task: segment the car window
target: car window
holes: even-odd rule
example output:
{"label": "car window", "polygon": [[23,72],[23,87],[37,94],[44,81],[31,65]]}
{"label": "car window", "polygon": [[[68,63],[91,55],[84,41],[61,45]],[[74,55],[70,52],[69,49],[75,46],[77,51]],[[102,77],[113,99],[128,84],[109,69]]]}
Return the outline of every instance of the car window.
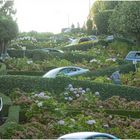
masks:
{"label": "car window", "polygon": [[99,135],[95,136],[91,136],[86,139],[114,139],[114,138],[109,136],[103,135]]}
{"label": "car window", "polygon": [[70,70],[67,68],[60,70],[58,74],[68,74]]}
{"label": "car window", "polygon": [[131,53],[129,54],[128,54],[127,58],[135,58],[135,53]]}
{"label": "car window", "polygon": [[140,53],[136,53],[135,57],[138,59],[140,59]]}
{"label": "car window", "polygon": [[91,40],[88,38],[81,38],[79,41],[79,43],[89,41]]}

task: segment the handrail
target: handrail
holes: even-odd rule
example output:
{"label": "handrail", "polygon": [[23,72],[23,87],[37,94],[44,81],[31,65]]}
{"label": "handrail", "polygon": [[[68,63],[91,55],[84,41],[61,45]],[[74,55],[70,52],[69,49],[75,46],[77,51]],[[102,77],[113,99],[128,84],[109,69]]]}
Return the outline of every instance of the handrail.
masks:
{"label": "handrail", "polygon": [[3,101],[1,96],[0,98],[0,112],[2,110],[3,106]]}

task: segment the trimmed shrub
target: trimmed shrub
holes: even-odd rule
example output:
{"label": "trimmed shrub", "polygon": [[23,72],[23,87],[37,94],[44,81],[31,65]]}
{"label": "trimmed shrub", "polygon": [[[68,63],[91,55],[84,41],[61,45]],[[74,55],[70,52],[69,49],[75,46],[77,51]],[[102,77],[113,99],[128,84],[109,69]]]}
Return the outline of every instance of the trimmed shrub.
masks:
{"label": "trimmed shrub", "polygon": [[108,114],[112,115],[116,115],[129,117],[134,118],[140,118],[140,111],[138,110],[126,110],[112,109],[113,110],[109,109],[105,109],[104,111]]}
{"label": "trimmed shrub", "polygon": [[43,76],[46,72],[41,71],[43,72],[37,71],[39,72],[33,71],[7,71],[7,74],[10,75],[23,75],[36,76]]}
{"label": "trimmed shrub", "polygon": [[131,71],[135,71],[135,66],[132,64],[128,64],[130,63],[124,65],[120,65],[119,67],[112,67],[106,68],[102,70],[98,70],[94,72],[89,72],[84,74],[83,76],[87,77],[91,77],[106,76],[111,76],[112,73],[118,70],[120,70],[120,73],[129,73]]}
{"label": "trimmed shrub", "polygon": [[0,75],[5,75],[7,73],[6,69],[6,65],[4,63],[0,63]]}
{"label": "trimmed shrub", "polygon": [[[58,53],[49,53],[40,51],[32,50],[26,50],[25,56],[28,58],[32,58],[31,59],[36,61],[38,60],[42,60],[46,59],[45,60],[49,59],[58,58],[65,59],[72,62],[80,62],[84,59],[88,61],[92,59],[93,57],[88,55],[78,54],[71,53],[69,52],[65,52],[64,54]],[[11,57],[19,58],[23,58],[24,57],[23,55],[23,51],[21,50],[9,50],[9,52],[8,52]]]}
{"label": "trimmed shrub", "polygon": [[[0,79],[0,91],[6,94],[9,94],[11,90],[15,88],[19,88],[24,91],[31,92],[37,90],[39,91],[46,90],[52,93],[56,93],[59,97],[60,92],[61,94],[67,86],[69,84],[71,84],[78,87],[89,88],[90,88],[93,93],[98,91],[100,93],[101,97],[103,100],[113,96],[119,96],[128,100],[140,100],[140,88],[132,87],[128,86],[124,86],[111,84],[98,83],[87,81],[74,80],[70,78],[66,77],[60,77],[53,79],[43,78],[39,77],[23,76],[1,76]],[[8,89],[7,87],[8,85]]]}
{"label": "trimmed shrub", "polygon": [[78,44],[72,45],[62,48],[63,50],[68,51],[73,51],[71,50],[75,51],[73,50],[79,50],[86,51],[90,49],[95,46],[93,41],[87,41],[89,42],[85,42]]}
{"label": "trimmed shrub", "polygon": [[18,123],[19,121],[19,117],[20,107],[18,106],[11,106],[9,109],[8,116],[8,120],[7,118],[6,122],[14,122]]}

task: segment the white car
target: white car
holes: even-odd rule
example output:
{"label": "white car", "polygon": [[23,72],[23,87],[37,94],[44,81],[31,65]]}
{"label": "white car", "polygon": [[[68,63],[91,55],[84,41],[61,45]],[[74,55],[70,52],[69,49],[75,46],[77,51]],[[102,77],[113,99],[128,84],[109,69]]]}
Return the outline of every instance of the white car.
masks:
{"label": "white car", "polygon": [[92,132],[78,132],[74,133],[68,134],[62,136],[57,139],[62,140],[64,140],[62,139],[66,140],[69,139],[67,140],[78,139],[80,140],[85,139],[118,139],[118,138],[112,135],[106,133]]}
{"label": "white car", "polygon": [[81,67],[70,66],[66,66],[68,67],[61,67],[53,69],[48,72],[44,75],[43,74],[43,78],[54,78],[60,75],[73,76],[79,75],[85,73],[89,71],[89,69],[79,68]]}

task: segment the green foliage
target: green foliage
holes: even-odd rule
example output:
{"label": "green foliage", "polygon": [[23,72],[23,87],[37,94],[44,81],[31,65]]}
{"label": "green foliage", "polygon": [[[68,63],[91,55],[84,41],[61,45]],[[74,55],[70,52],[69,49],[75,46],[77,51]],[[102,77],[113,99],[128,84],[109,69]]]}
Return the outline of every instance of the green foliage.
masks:
{"label": "green foliage", "polygon": [[5,75],[7,73],[6,69],[6,65],[4,63],[0,63],[0,75]]}
{"label": "green foliage", "polygon": [[[6,72],[8,73],[6,74],[11,75],[23,75],[36,76],[41,76],[45,74],[47,72],[42,71],[14,71],[10,70]],[[54,69],[52,68],[48,68],[48,69],[47,71],[51,70],[50,69]]]}
{"label": "green foliage", "polygon": [[93,22],[91,19],[88,19],[86,24],[87,26],[87,34],[90,35],[92,34]]}
{"label": "green foliage", "polygon": [[71,45],[63,48],[63,50],[70,51],[71,51],[74,50],[72,51],[76,50],[80,50],[85,51],[92,48],[93,46],[94,48],[94,42],[92,41],[87,41],[89,42],[84,42],[79,44]]}
{"label": "green foliage", "polygon": [[[119,95],[117,96],[123,97],[129,100],[140,100],[140,96],[138,96],[140,92],[140,89],[138,88],[126,86],[121,86],[112,84],[98,83],[87,81],[73,80],[69,78],[65,77],[59,77],[55,79],[50,79],[38,77],[20,76],[4,76],[0,77],[0,85],[1,83],[0,91],[4,93],[9,94],[9,92],[15,88],[19,88],[22,90],[27,91],[31,92],[29,91],[39,90],[39,91],[43,90],[47,90],[51,92],[54,92],[58,94],[62,92],[67,85],[71,83],[76,86],[85,88],[89,87],[93,93],[94,92],[99,91],[101,94],[101,98],[104,99],[108,98],[114,95]],[[7,90],[7,85],[9,85],[9,87]]]}
{"label": "green foliage", "polygon": [[108,22],[110,18],[110,17],[112,14],[112,10],[106,10],[108,11],[103,11],[98,13],[94,16],[94,20],[97,27],[98,34],[108,34],[109,23]]}
{"label": "green foliage", "polygon": [[[10,17],[8,17],[0,16],[0,35],[1,39],[10,41],[12,39],[16,37],[18,32],[18,28],[16,22]],[[6,25],[7,28],[5,28]]]}
{"label": "green foliage", "polygon": [[[87,55],[79,54],[75,53],[77,54],[71,52],[67,52],[63,54],[57,53],[49,53],[51,54],[47,53],[38,51],[31,51],[27,50],[25,53],[25,55],[26,57],[31,59],[35,61],[40,61],[45,60],[43,61],[47,60],[46,61],[48,60],[57,59],[55,63],[59,62],[58,61],[59,58],[60,59],[66,59],[61,61],[64,61],[68,64],[68,63],[70,64],[71,61],[73,63],[78,62],[82,62],[84,59],[89,61],[90,59],[91,61],[92,57]],[[11,57],[19,58],[23,58],[23,51],[19,50],[9,50],[8,52]],[[81,49],[86,50],[84,49],[89,49],[87,48],[82,47]],[[90,48],[93,46],[88,47]],[[53,64],[54,63],[50,64],[53,65]],[[9,61],[11,60],[6,60]],[[68,62],[69,60],[70,62]],[[70,48],[71,50],[71,47]],[[79,48],[80,50],[80,47]],[[59,60],[60,61],[62,60]]]}
{"label": "green foliage", "polygon": [[138,1],[131,1],[127,2],[123,2],[118,5],[118,7],[116,7],[111,17],[109,23],[110,21],[110,30],[114,33],[118,33],[134,36],[137,41],[138,46],[139,45],[140,39],[140,35],[139,31],[140,27],[140,11],[139,6],[140,8],[140,2]]}
{"label": "green foliage", "polygon": [[19,121],[19,115],[20,107],[18,106],[12,106],[9,108],[8,119],[7,118],[6,122],[14,122],[18,123]]}
{"label": "green foliage", "polygon": [[131,71],[135,71],[135,68],[133,64],[124,64],[126,65],[122,65],[115,67],[110,67],[95,71],[96,72],[89,72],[83,75],[83,76],[87,77],[91,77],[106,76],[111,76],[112,73],[118,70],[120,70],[120,73],[127,73]]}

